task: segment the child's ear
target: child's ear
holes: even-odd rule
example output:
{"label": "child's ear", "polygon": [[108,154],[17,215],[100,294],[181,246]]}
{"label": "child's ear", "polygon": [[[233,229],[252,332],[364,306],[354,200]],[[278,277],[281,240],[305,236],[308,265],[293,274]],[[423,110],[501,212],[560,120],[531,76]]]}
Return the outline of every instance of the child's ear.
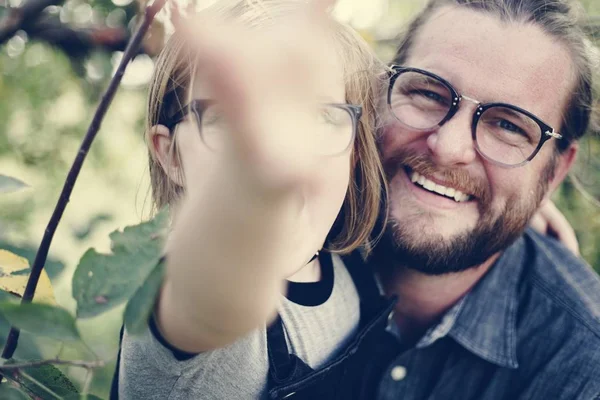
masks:
{"label": "child's ear", "polygon": [[175,183],[180,186],[184,185],[182,172],[180,163],[176,153],[174,150],[175,142],[175,136],[171,134],[168,128],[163,125],[155,125],[149,129],[146,135],[151,155],[160,165],[167,176]]}

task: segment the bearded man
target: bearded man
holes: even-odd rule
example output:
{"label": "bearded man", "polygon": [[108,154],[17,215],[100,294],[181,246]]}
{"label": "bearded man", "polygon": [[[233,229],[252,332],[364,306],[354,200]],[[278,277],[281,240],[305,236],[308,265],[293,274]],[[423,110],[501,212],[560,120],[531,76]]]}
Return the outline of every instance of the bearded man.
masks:
{"label": "bearded man", "polygon": [[598,96],[593,92],[593,74],[598,73],[591,46],[574,18],[576,4],[567,0],[432,0],[410,25],[395,58],[390,76],[387,104],[381,112],[382,129],[381,154],[389,182],[389,215],[386,232],[372,260],[386,294],[399,297],[391,323],[394,339],[382,344],[377,357],[388,358],[389,364],[378,386],[379,399],[600,399],[600,281],[591,268],[556,241],[525,229],[530,218],[564,179],[576,159],[579,139],[588,131],[597,131]]}

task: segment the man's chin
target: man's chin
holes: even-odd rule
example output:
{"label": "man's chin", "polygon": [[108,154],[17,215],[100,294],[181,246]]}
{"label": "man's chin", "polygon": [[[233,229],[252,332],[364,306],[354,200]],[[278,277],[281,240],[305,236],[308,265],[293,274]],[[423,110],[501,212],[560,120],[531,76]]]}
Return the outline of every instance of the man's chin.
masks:
{"label": "man's chin", "polygon": [[512,229],[506,229],[505,220],[501,218],[494,224],[487,225],[484,229],[481,225],[467,232],[456,233],[444,235],[440,232],[430,233],[425,230],[419,229],[418,235],[413,231],[403,231],[403,229],[413,229],[415,225],[389,225],[380,242],[375,249],[374,256],[382,266],[394,267],[399,265],[429,275],[440,275],[461,272],[481,265],[501,250],[509,246],[523,231],[525,225],[521,225]]}
{"label": "man's chin", "polygon": [[401,240],[396,234],[386,234],[382,241],[386,242],[387,252],[387,257],[393,257],[394,263],[420,272],[429,275],[440,275],[464,271],[477,266],[485,261],[487,257],[483,254],[479,257],[472,257],[472,252],[468,257],[464,253],[469,246],[466,234],[460,235],[444,235],[440,234],[434,235],[425,233],[418,238],[403,236]]}

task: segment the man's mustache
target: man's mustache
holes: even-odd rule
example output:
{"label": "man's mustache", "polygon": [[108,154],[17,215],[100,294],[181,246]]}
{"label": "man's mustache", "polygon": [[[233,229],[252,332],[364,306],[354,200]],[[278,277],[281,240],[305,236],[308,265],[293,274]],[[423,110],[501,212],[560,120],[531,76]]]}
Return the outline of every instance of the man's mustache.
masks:
{"label": "man's mustache", "polygon": [[392,179],[400,169],[407,167],[416,172],[422,175],[436,178],[444,181],[444,186],[452,187],[475,197],[481,202],[486,204],[486,200],[489,195],[489,191],[485,182],[480,179],[470,176],[468,172],[462,169],[456,168],[451,169],[437,166],[429,154],[423,153],[418,153],[413,150],[408,150],[402,149],[386,159],[383,163],[384,170],[388,179]]}

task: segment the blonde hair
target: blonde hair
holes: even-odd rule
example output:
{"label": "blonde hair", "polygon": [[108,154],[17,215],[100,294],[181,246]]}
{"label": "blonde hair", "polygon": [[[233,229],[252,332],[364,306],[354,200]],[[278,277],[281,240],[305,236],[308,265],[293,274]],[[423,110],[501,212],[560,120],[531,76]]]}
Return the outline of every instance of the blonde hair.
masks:
{"label": "blonde hair", "polygon": [[[346,89],[346,102],[363,106],[363,113],[358,125],[357,135],[353,147],[351,164],[353,169],[349,186],[342,208],[328,237],[326,246],[330,252],[347,253],[363,245],[367,251],[370,247],[371,233],[377,221],[386,191],[384,175],[377,148],[375,133],[376,103],[382,92],[385,67],[375,56],[369,47],[355,31],[340,23],[330,20],[333,41],[343,66]],[[186,49],[185,39],[176,32],[169,40],[156,61],[155,71],[150,86],[147,112],[146,131],[166,120],[167,116],[179,110],[187,104],[188,92],[194,72],[194,63]],[[223,0],[210,7],[221,14],[251,26],[262,27],[282,16],[287,15],[304,2],[300,0]],[[169,178],[150,151],[149,164],[154,211],[178,200],[185,189]],[[178,152],[173,139],[169,160],[178,159]]]}

